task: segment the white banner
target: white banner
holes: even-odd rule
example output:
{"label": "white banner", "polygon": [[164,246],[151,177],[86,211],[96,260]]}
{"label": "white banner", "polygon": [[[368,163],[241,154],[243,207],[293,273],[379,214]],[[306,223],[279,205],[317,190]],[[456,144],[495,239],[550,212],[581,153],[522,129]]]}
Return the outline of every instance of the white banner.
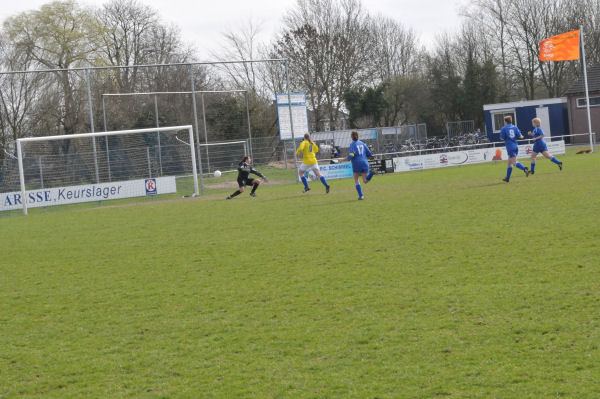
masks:
{"label": "white banner", "polygon": [[[505,147],[499,147],[495,148],[488,148],[432,154],[398,157],[393,159],[394,167],[394,172],[402,172],[414,170],[418,170],[438,168],[450,166],[473,164],[491,161],[499,161],[508,159],[507,153]],[[551,154],[566,154],[565,141],[553,141],[547,142],[548,150]],[[533,144],[519,145],[519,151],[518,158],[526,158],[530,157],[533,150]]]}
{"label": "white banner", "polygon": [[[563,140],[559,141],[553,141],[547,142],[548,151],[552,154],[565,154],[566,152],[565,142]],[[501,160],[507,160],[508,158],[507,152],[505,147],[500,147],[493,149],[486,149],[489,150],[493,150],[492,155],[492,160],[496,161]],[[533,144],[526,144],[524,145],[519,145],[519,150],[517,158],[530,158],[533,151]]]}
{"label": "white banner", "polygon": [[[176,183],[174,175],[167,177],[163,177],[106,183],[32,190],[26,191],[27,205],[30,208],[69,204],[84,202],[100,201],[161,194],[176,192]],[[23,209],[22,196],[20,191],[18,192],[4,193],[0,193],[0,211],[19,209]]]}
{"label": "white banner", "polygon": [[385,135],[393,135],[397,134],[397,130],[396,127],[385,127],[381,129],[382,134]]}

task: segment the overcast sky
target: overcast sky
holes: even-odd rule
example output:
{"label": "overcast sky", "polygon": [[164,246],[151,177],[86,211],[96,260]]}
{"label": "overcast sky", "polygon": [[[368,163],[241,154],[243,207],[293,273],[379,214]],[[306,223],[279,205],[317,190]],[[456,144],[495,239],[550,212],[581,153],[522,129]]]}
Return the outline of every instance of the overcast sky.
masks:
{"label": "overcast sky", "polygon": [[[179,26],[184,41],[194,46],[205,60],[210,60],[210,50],[218,49],[224,32],[237,31],[236,26],[247,23],[250,18],[261,23],[263,39],[271,37],[280,30],[282,18],[286,11],[294,6],[295,0],[139,0],[159,11],[164,23],[172,22]],[[363,0],[363,6],[372,14],[382,14],[400,22],[406,27],[413,28],[419,36],[421,43],[431,49],[437,34],[445,32],[455,32],[461,19],[457,16],[461,0]],[[49,0],[3,0],[0,9],[0,21],[21,12],[38,8]],[[80,3],[91,5],[102,5],[106,0],[87,0]]]}

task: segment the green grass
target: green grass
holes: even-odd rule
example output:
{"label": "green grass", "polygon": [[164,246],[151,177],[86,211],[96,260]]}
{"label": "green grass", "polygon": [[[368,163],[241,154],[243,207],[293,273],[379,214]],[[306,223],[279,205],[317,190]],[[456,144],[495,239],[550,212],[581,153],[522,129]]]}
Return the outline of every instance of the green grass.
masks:
{"label": "green grass", "polygon": [[231,202],[222,200],[229,189],[213,190],[204,198],[179,201],[158,201],[111,207],[73,209],[1,219],[0,296],[0,397],[73,398],[89,397],[182,398],[600,398],[600,273],[599,216],[600,208],[600,156],[594,154],[562,156],[566,168],[561,172],[546,160],[540,160],[535,175],[526,179],[517,169],[509,185],[502,182],[504,163],[378,176],[365,189],[366,201],[358,201],[351,179],[332,181],[332,192],[326,196],[316,181],[311,192],[301,195],[299,185],[263,185],[254,199],[245,193]]}

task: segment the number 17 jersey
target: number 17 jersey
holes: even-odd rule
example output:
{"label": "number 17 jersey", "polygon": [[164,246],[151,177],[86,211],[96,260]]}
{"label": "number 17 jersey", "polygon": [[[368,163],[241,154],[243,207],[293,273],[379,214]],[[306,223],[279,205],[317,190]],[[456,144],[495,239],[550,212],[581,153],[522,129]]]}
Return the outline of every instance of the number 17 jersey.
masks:
{"label": "number 17 jersey", "polygon": [[357,140],[352,142],[349,148],[349,154],[348,158],[351,160],[353,169],[355,171],[367,169],[368,171],[368,161],[367,157],[371,157],[372,154],[367,145],[361,141]]}

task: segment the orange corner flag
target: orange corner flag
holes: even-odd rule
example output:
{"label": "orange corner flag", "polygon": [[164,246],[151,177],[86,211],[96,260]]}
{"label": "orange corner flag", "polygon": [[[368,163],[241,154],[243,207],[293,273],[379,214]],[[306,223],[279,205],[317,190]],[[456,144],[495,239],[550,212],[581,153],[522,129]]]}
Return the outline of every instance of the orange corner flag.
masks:
{"label": "orange corner flag", "polygon": [[541,61],[554,61],[579,60],[579,44],[580,30],[575,30],[545,39],[540,42],[539,59]]}

